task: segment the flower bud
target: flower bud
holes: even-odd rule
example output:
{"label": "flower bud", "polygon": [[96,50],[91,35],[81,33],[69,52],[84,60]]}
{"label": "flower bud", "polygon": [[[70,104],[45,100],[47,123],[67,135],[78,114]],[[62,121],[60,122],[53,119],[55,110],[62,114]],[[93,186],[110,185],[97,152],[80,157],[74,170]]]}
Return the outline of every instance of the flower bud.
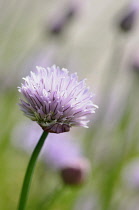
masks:
{"label": "flower bud", "polygon": [[131,31],[135,24],[136,18],[139,11],[139,2],[136,0],[137,1],[132,1],[131,6],[130,4],[127,10],[121,18],[119,22],[119,26],[121,30],[122,31],[126,33],[127,32]]}
{"label": "flower bud", "polygon": [[65,23],[65,20],[63,19],[59,19],[61,20],[57,20],[51,24],[50,29],[50,33],[54,35],[59,35],[62,31],[64,27]]}
{"label": "flower bud", "polygon": [[120,25],[121,30],[125,32],[127,32],[131,30],[133,28],[135,19],[135,11],[131,11],[125,15],[121,20]]}
{"label": "flower bud", "polygon": [[60,172],[61,172],[61,176],[64,183],[68,185],[77,185],[81,184],[86,180],[88,172],[89,172],[89,163],[85,158],[79,159],[75,160],[75,161],[68,165],[62,168]]}
{"label": "flower bud", "polygon": [[[79,2],[73,1],[75,2],[70,2],[70,3],[67,7],[65,13],[62,12],[62,15],[59,15],[60,11],[57,16],[58,17],[55,17],[51,24],[50,29],[50,33],[54,35],[58,35],[62,33],[65,27],[72,19],[77,13],[79,9],[80,5],[79,6]],[[65,8],[64,9],[65,11]]]}

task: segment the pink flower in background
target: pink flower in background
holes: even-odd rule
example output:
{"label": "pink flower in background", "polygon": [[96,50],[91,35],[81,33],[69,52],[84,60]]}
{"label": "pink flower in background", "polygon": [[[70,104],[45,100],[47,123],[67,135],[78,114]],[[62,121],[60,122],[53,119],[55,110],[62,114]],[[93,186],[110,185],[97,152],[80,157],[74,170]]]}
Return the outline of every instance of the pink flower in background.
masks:
{"label": "pink flower in background", "polygon": [[[52,134],[50,133],[47,138],[47,141],[45,142],[41,152],[41,159],[49,165],[54,169],[58,169],[64,167],[66,166],[64,165],[70,165],[76,158],[76,160],[81,158],[82,157],[83,157],[81,146],[77,140],[72,137],[69,133],[62,133],[58,135],[56,134]],[[17,125],[13,130],[11,138],[12,143],[15,147],[25,151],[29,153],[31,153],[36,145],[39,137],[42,132],[42,131],[39,125],[25,121]]]}
{"label": "pink flower in background", "polygon": [[85,80],[79,81],[76,73],[69,75],[67,69],[61,69],[55,65],[50,68],[45,69],[41,67],[37,67],[37,73],[31,72],[31,76],[27,76],[26,78],[23,78],[25,81],[19,89],[19,90],[24,96],[25,100],[21,100],[21,104],[19,104],[24,114],[32,120],[37,122],[45,131],[55,133],[60,133],[69,131],[72,126],[78,126],[87,127],[88,120],[87,120],[86,116],[94,113],[97,106],[93,104],[92,99],[92,95],[87,87],[86,88]]}
{"label": "pink flower in background", "polygon": [[[44,145],[40,154],[40,160],[47,164],[50,168],[59,172],[64,183],[73,185],[76,184],[80,184],[84,182],[85,181],[88,174],[89,173],[90,165],[89,161],[84,156],[82,152],[81,145],[79,145],[79,140],[77,145],[77,142],[69,133],[62,133],[58,135],[56,134],[49,134],[47,140]],[[14,128],[11,139],[14,146],[15,147],[30,153],[32,152],[36,144],[41,133],[41,128],[36,124],[28,123],[27,122],[19,124]]]}
{"label": "pink flower in background", "polygon": [[53,134],[49,134],[48,139],[45,145],[45,150],[43,154],[43,160],[50,165],[51,165],[52,168],[57,169],[65,167],[65,165],[68,165],[74,162],[75,159],[82,157],[82,153],[79,144],[75,143],[77,140],[77,138],[75,142],[72,136],[65,133],[61,133],[60,135]]}
{"label": "pink flower in background", "polygon": [[88,159],[84,157],[83,153],[82,155],[81,147],[75,143],[74,139],[68,134],[64,133],[65,134],[61,133],[63,134],[58,135],[58,139],[56,134],[49,136],[49,140],[46,142],[46,146],[44,150],[43,156],[43,160],[47,162],[47,164],[51,166],[51,168],[58,170],[64,183],[70,185],[76,185],[81,184],[85,181],[88,174],[90,170],[90,163]]}

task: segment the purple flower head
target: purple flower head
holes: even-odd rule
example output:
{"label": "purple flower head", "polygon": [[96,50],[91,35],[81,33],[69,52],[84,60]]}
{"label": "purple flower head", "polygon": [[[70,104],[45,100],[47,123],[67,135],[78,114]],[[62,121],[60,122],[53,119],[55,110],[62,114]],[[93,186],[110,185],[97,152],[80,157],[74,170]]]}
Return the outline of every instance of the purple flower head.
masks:
{"label": "purple flower head", "polygon": [[87,127],[87,123],[89,122],[86,118],[86,116],[92,114],[90,113],[94,113],[97,106],[93,104],[92,99],[92,95],[87,87],[86,88],[85,80],[79,81],[76,73],[69,75],[67,69],[61,69],[55,65],[51,67],[46,69],[41,67],[37,67],[37,73],[31,72],[31,75],[24,78],[25,82],[19,87],[19,91],[24,95],[25,100],[21,100],[20,106],[25,115],[32,120],[37,122],[45,131],[53,133],[60,133],[69,131],[71,126],[78,126]]}

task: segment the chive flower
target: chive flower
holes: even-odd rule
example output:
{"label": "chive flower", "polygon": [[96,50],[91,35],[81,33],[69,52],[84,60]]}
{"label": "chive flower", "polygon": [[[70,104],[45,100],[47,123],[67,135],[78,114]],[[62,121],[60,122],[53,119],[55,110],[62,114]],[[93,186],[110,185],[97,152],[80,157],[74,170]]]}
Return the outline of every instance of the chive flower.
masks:
{"label": "chive flower", "polygon": [[97,106],[93,104],[92,99],[93,95],[90,93],[89,88],[86,87],[85,80],[79,81],[76,73],[69,75],[68,70],[64,68],[60,69],[54,65],[51,67],[46,69],[42,67],[36,67],[37,69],[36,73],[32,72],[29,74],[31,75],[24,78],[24,84],[21,84],[21,87],[19,87],[19,91],[24,97],[24,99],[20,99],[21,104],[20,102],[19,106],[26,116],[32,120],[37,122],[42,128],[45,131],[53,133],[60,133],[69,131],[72,126],[78,126],[87,127],[88,120],[87,119],[87,115],[94,113]]}

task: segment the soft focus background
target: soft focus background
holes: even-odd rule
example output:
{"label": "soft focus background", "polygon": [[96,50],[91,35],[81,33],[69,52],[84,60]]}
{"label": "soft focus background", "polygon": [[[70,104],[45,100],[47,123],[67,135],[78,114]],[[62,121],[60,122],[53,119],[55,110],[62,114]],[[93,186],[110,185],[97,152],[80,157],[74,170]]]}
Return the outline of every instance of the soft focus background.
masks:
{"label": "soft focus background", "polygon": [[[92,117],[89,125],[90,129],[82,128],[73,128],[70,132],[90,163],[90,172],[84,183],[79,186],[64,186],[60,177],[59,171],[51,169],[50,164],[39,160],[33,178],[27,208],[27,210],[43,210],[47,209],[56,210],[139,210],[139,204],[139,100],[139,1],[135,1],[122,0],[118,1],[112,0],[88,0],[84,1],[78,0],[54,0],[48,1],[44,0],[16,1],[0,0],[0,210],[12,210],[16,209],[23,179],[25,171],[30,155],[29,146],[25,149],[26,142],[29,143],[31,136],[30,132],[34,133],[28,125],[32,126],[32,122],[24,117],[17,105],[20,97],[17,88],[22,83],[22,78],[28,75],[30,71],[35,71],[35,65],[47,67],[55,64],[61,67],[67,68],[72,72],[77,72],[80,79],[86,78],[91,91],[95,93],[94,102],[100,107]],[[69,146],[68,154],[72,154]]]}

